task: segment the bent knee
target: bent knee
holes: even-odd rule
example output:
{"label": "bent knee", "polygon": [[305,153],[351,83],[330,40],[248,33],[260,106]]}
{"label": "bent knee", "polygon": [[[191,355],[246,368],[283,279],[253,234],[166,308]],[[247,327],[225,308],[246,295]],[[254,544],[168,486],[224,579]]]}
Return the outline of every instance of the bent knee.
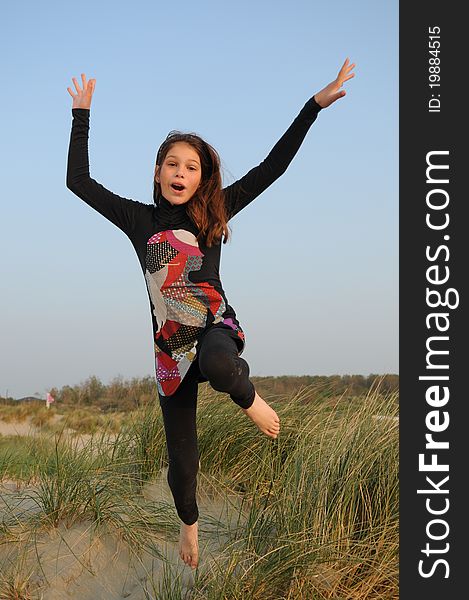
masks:
{"label": "bent knee", "polygon": [[233,381],[244,374],[243,364],[230,353],[228,353],[221,348],[217,349],[216,347],[202,354],[199,360],[199,364],[200,370],[214,388],[223,391],[231,386]]}

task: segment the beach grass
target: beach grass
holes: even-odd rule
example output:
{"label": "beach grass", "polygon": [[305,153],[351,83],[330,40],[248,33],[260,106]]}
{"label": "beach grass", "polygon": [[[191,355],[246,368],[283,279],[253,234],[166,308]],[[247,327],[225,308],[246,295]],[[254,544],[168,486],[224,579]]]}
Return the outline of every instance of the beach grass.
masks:
{"label": "beach grass", "polygon": [[[79,579],[63,566],[52,569],[46,557],[53,536],[74,549],[70,537],[73,531],[87,531],[88,551],[74,551],[72,563],[81,565],[80,576],[92,581],[99,579],[99,558],[117,543],[130,574],[119,585],[126,587],[133,581],[129,598],[214,600],[229,599],[382,599],[398,599],[398,392],[380,391],[379,380],[367,393],[356,396],[345,392],[335,397],[325,396],[321,384],[306,385],[291,395],[273,393],[264,397],[279,414],[282,430],[276,441],[262,434],[228,397],[204,385],[199,396],[197,422],[201,469],[198,476],[200,565],[193,573],[177,557],[178,520],[165,480],[167,461],[163,422],[158,404],[147,403],[134,411],[111,418],[82,407],[55,421],[42,405],[18,412],[37,426],[35,434],[0,437],[0,477],[9,485],[1,495],[0,562],[0,598],[40,598],[58,586],[58,571],[70,582]],[[98,598],[121,598],[112,586],[119,584],[118,574],[107,582],[109,595],[101,589]],[[100,543],[102,551],[92,561],[89,549]],[[160,488],[167,491],[163,495],[150,492],[158,479]],[[85,422],[91,419],[81,432],[76,420]],[[12,411],[4,410],[11,423]],[[94,597],[82,594],[80,600]]]}

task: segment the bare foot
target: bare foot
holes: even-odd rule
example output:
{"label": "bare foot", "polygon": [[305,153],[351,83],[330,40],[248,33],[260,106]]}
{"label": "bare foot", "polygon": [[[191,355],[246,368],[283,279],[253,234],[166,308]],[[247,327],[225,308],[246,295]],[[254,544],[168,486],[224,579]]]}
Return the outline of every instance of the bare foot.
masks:
{"label": "bare foot", "polygon": [[280,420],[277,414],[256,392],[253,404],[247,409],[242,409],[258,427],[261,431],[270,437],[276,439],[280,430]]}
{"label": "bare foot", "polygon": [[194,524],[188,525],[183,522],[181,524],[179,543],[179,555],[183,561],[194,569],[198,566],[198,523],[197,520]]}

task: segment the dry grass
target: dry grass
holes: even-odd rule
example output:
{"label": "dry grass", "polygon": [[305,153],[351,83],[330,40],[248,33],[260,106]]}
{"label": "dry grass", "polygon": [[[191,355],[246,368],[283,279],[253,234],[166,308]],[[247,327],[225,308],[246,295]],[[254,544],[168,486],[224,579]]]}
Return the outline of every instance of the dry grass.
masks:
{"label": "dry grass", "polygon": [[322,391],[313,385],[298,391],[294,396],[267,398],[281,417],[282,431],[277,441],[263,436],[226,396],[204,387],[198,404],[198,425],[201,466],[199,481],[208,496],[224,498],[237,516],[233,521],[200,514],[200,539],[217,540],[217,554],[209,560],[202,555],[200,566],[187,593],[172,565],[160,554],[158,539],[177,540],[178,522],[172,502],[150,501],[143,492],[145,483],[154,480],[166,465],[165,436],[159,407],[149,405],[111,422],[95,411],[71,411],[63,416],[63,426],[94,432],[84,446],[63,433],[45,432],[51,420],[38,409],[38,415],[27,414],[45,429],[38,438],[0,439],[0,474],[36,483],[16,493],[28,510],[4,509],[3,527],[0,531],[0,548],[10,548],[10,558],[0,554],[0,598],[35,598],[48,587],[41,577],[41,560],[31,552],[39,537],[49,532],[88,524],[96,536],[111,535],[120,540],[142,568],[144,555],[160,562],[158,575],[149,570],[137,598],[212,600],[249,598],[255,600],[376,599],[397,600],[398,540],[398,462],[397,393],[382,393],[376,388],[359,397],[343,395],[332,402],[319,402]]}

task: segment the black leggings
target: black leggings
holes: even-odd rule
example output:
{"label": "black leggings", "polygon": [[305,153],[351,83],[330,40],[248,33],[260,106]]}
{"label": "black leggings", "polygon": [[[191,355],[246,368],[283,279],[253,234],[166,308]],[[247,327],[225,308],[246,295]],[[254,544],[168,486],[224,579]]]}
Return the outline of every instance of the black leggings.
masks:
{"label": "black leggings", "polygon": [[197,475],[199,467],[199,457],[197,441],[196,418],[198,383],[200,373],[215,390],[228,393],[233,401],[243,408],[249,408],[254,401],[255,393],[254,385],[249,379],[249,367],[246,361],[238,355],[238,348],[231,329],[219,327],[211,327],[204,336],[198,348],[197,356],[176,392],[170,396],[159,396],[164,422],[169,462],[168,481],[179,517],[185,523],[189,525],[196,522],[199,514],[196,499]]}

